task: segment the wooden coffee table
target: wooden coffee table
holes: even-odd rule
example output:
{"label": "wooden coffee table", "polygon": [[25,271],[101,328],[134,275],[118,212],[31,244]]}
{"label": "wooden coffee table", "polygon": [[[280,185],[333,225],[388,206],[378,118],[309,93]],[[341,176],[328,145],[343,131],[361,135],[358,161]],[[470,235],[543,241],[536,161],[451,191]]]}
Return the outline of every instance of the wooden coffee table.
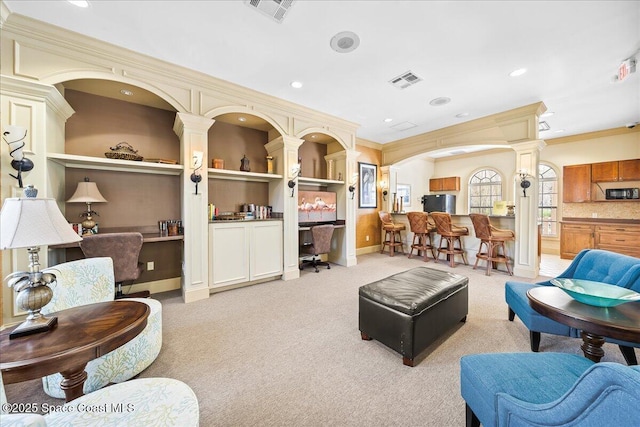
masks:
{"label": "wooden coffee table", "polygon": [[40,378],[58,372],[64,376],[60,386],[64,391],[67,402],[83,395],[83,386],[88,374],[84,370],[87,362],[100,357],[128,342],[135,337],[145,328],[150,311],[149,305],[140,302],[120,300],[80,306],[54,313],[58,318],[58,324],[51,331],[10,339],[9,334],[15,328],[9,328],[0,332],[0,368],[5,383],[10,384]]}
{"label": "wooden coffee table", "polygon": [[559,288],[551,286],[541,286],[529,290],[527,294],[531,307],[541,314],[551,319],[582,331],[583,343],[581,347],[586,358],[598,363],[604,355],[602,347],[604,343],[604,337],[635,343],[640,343],[640,303],[636,302],[625,303],[617,306],[604,308],[584,304],[575,300]]}

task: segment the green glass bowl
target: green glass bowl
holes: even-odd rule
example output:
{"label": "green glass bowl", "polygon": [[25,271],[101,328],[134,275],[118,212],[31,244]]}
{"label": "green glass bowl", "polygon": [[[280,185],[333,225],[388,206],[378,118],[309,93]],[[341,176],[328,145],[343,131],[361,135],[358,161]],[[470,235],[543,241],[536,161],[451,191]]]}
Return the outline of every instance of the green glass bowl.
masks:
{"label": "green glass bowl", "polygon": [[613,307],[627,302],[640,301],[640,293],[619,286],[586,280],[561,278],[556,278],[549,281],[554,285],[561,289],[577,301],[588,305],[600,307]]}

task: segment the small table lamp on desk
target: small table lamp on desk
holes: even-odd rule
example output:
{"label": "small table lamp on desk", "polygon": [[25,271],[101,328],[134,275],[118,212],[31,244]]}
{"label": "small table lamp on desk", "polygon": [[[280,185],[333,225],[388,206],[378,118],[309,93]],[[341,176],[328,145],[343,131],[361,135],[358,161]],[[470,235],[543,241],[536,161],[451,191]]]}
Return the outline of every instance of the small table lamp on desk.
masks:
{"label": "small table lamp on desk", "polygon": [[95,182],[90,182],[88,178],[85,177],[84,181],[78,183],[76,190],[70,199],[67,200],[67,203],[86,203],[88,209],[79,216],[85,218],[82,222],[83,232],[83,236],[91,235],[96,223],[93,219],[93,215],[99,216],[96,212],[91,209],[91,203],[108,202],[100,193]]}
{"label": "small table lamp on desk", "polygon": [[81,240],[80,236],[75,233],[58,208],[56,200],[52,199],[37,199],[34,193],[33,197],[23,198],[6,198],[0,214],[0,250],[26,248],[29,256],[29,270],[25,272],[14,272],[7,277],[9,286],[13,286],[18,295],[16,300],[19,308],[28,313],[27,319],[12,332],[10,338],[28,335],[49,330],[57,323],[57,317],[46,317],[40,313],[41,308],[51,301],[54,292],[47,286],[56,282],[55,274],[41,272],[39,261],[39,246],[69,243]]}

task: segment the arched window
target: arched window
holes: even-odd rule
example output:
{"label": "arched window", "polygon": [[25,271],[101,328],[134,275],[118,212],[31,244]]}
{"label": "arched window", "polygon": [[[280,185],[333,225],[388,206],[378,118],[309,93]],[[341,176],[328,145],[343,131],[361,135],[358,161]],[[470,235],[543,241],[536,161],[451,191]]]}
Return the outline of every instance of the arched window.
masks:
{"label": "arched window", "polygon": [[500,173],[492,169],[485,169],[477,172],[469,179],[469,212],[474,213],[491,214],[494,202],[502,200],[502,185]]}
{"label": "arched window", "polygon": [[549,237],[554,237],[558,235],[558,179],[556,171],[550,166],[542,163],[539,166],[539,198],[538,219],[542,226],[542,236]]}

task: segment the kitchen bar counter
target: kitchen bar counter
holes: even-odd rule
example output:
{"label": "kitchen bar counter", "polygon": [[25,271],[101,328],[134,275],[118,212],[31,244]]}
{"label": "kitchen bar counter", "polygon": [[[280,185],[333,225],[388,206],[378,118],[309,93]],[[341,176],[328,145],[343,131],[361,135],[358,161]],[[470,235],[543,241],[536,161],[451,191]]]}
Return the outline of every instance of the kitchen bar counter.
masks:
{"label": "kitchen bar counter", "polygon": [[[468,214],[452,214],[452,223],[461,226],[467,227],[470,235],[462,237],[463,247],[466,253],[467,259],[472,267],[476,260],[476,254],[480,245],[480,240],[476,237],[472,222]],[[405,246],[405,252],[409,254],[411,243],[413,240],[413,235],[405,211],[405,213],[392,213],[394,221],[405,224],[406,228],[406,232],[402,233]],[[489,216],[492,226],[502,229],[515,230],[515,216],[500,216],[491,215]],[[515,252],[515,243],[512,241],[506,243],[507,254],[511,259],[511,265],[513,268],[513,259]],[[438,247],[440,243],[440,237],[436,231],[432,236],[434,246]],[[506,272],[505,264],[498,264],[499,270]],[[446,263],[446,258],[443,254],[439,259]],[[485,266],[484,261],[480,261],[478,266]],[[456,262],[461,261],[460,257],[456,257]],[[516,233],[516,239],[518,238]]]}

